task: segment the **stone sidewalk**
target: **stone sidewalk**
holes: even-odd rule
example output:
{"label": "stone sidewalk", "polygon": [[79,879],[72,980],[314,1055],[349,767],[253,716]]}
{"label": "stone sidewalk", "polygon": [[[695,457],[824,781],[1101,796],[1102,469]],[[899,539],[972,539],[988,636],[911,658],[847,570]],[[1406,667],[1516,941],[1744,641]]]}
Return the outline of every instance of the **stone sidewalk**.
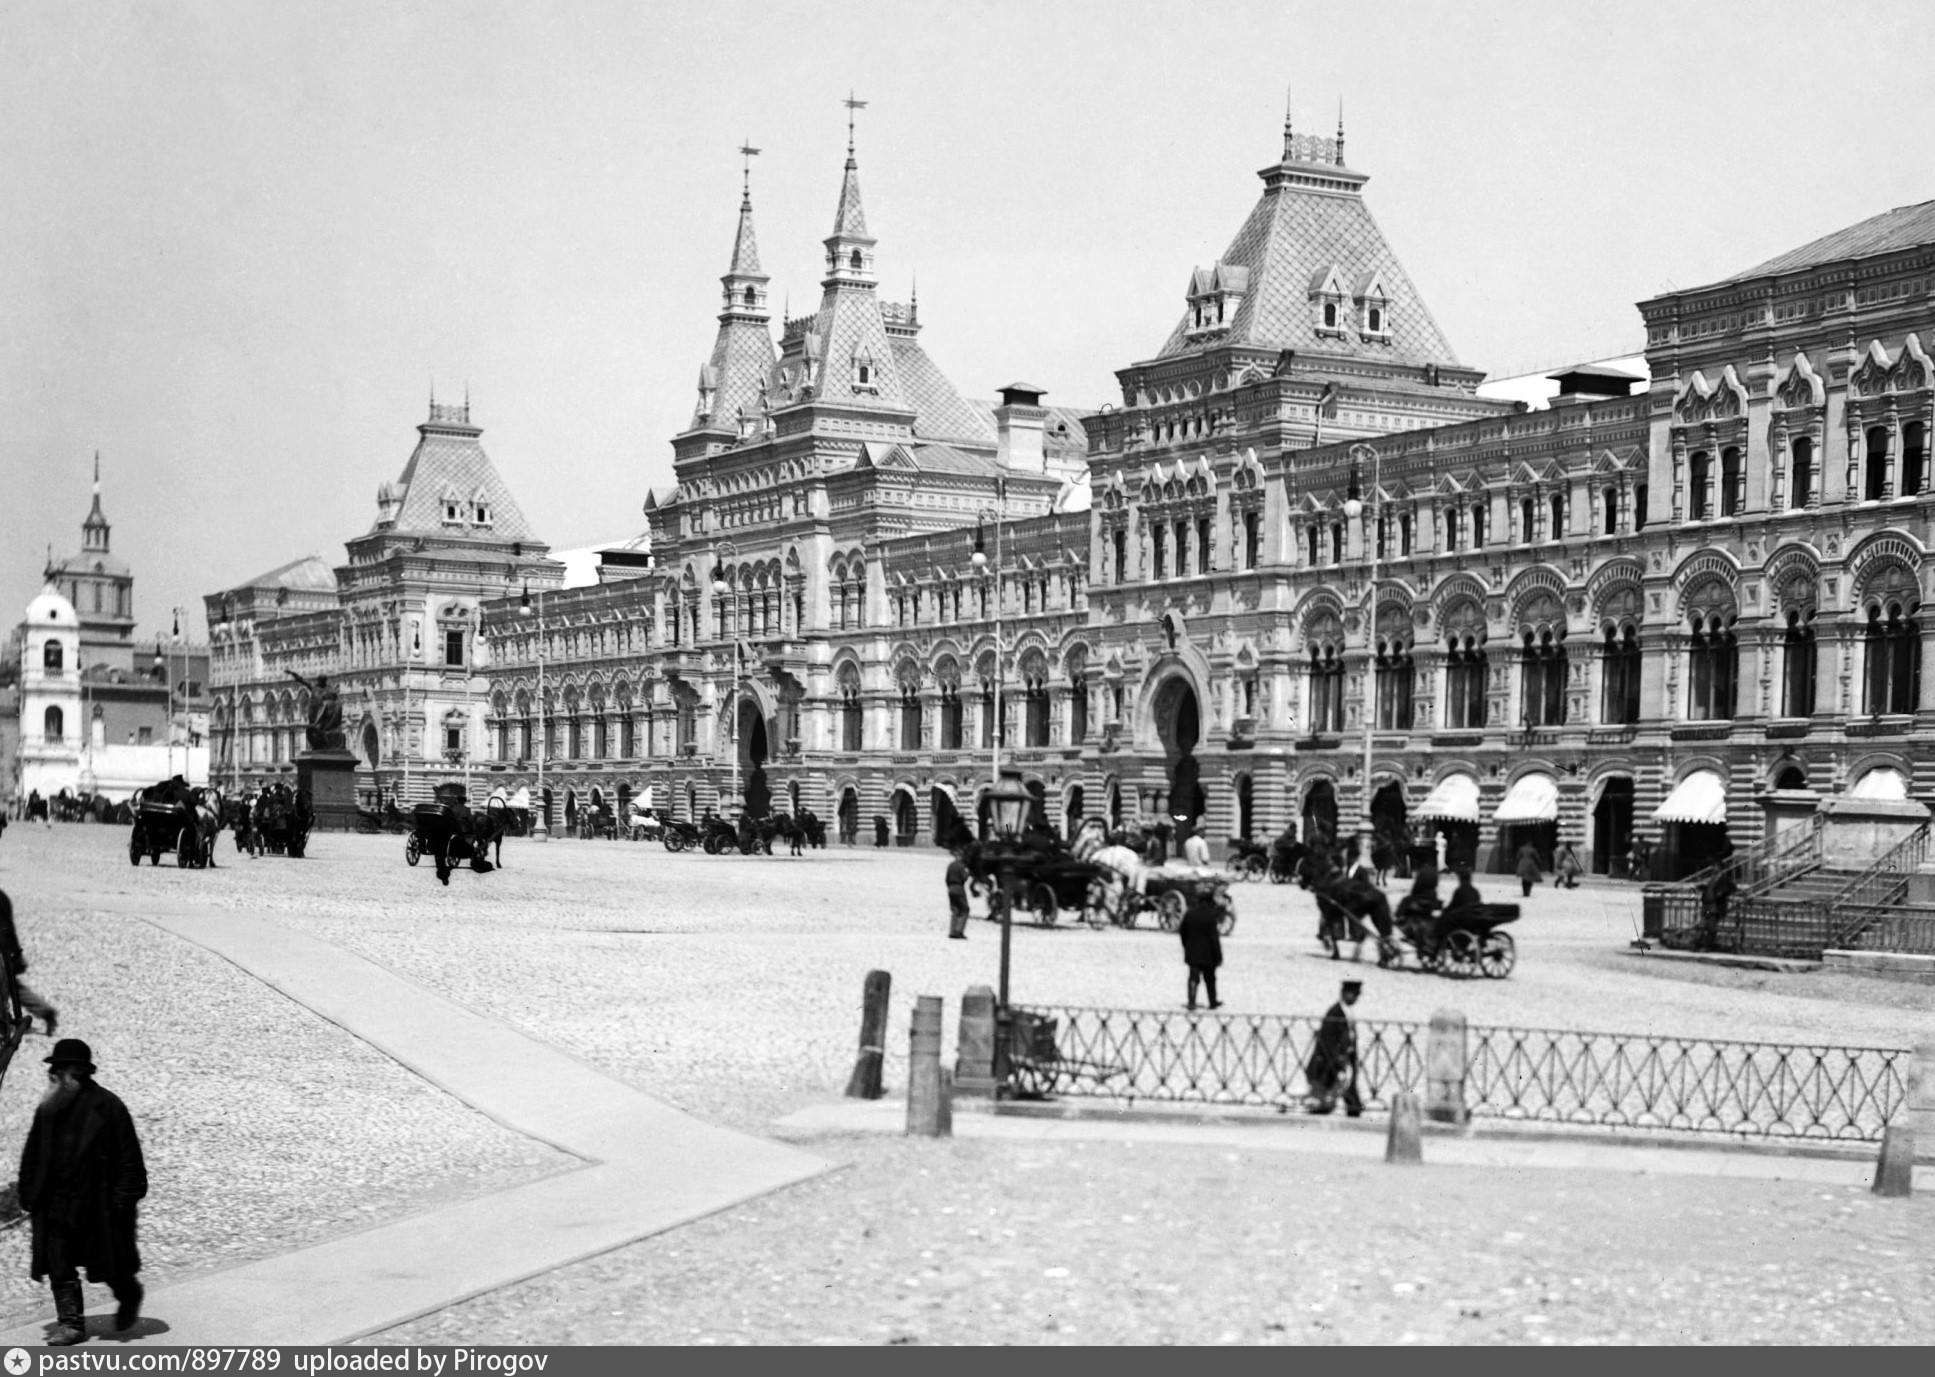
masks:
{"label": "stone sidewalk", "polygon": [[[243,1266],[151,1290],[142,1321],[124,1335],[112,1333],[111,1316],[90,1315],[90,1337],[113,1342],[242,1345],[343,1343],[463,1299],[627,1244],[821,1173],[829,1164],[797,1149],[703,1123],[588,1067],[565,1053],[503,1026],[348,952],[255,917],[180,910],[149,915],[161,928],[214,952],[384,1052],[433,1084],[514,1130],[547,1142],[585,1162],[581,1169]],[[40,1343],[49,1327],[44,1323],[0,1335],[0,1345]]]}

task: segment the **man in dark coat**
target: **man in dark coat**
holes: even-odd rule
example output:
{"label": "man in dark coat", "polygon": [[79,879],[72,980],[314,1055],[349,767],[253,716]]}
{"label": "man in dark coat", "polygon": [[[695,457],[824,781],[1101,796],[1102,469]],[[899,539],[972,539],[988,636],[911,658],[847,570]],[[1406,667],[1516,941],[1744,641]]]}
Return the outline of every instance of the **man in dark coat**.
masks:
{"label": "man in dark coat", "polygon": [[965,940],[970,912],[967,890],[971,872],[965,858],[965,850],[957,847],[945,874],[945,885],[950,910],[949,939]]}
{"label": "man in dark coat", "polygon": [[1348,1117],[1361,1117],[1362,1104],[1357,1087],[1357,1042],[1351,1009],[1361,994],[1362,982],[1345,980],[1341,985],[1340,999],[1324,1014],[1305,1073],[1311,1094],[1306,1108],[1312,1114],[1329,1114],[1341,1096]]}
{"label": "man in dark coat", "polygon": [[140,1144],[129,1112],[119,1098],[94,1082],[91,1051],[85,1041],[62,1038],[47,1059],[50,1088],[38,1108],[22,1154],[18,1186],[20,1204],[32,1220],[31,1277],[49,1279],[57,1311],[56,1328],[47,1343],[66,1346],[85,1339],[85,1306],[80,1272],[84,1267],[91,1282],[109,1285],[118,1303],[115,1328],[126,1331],[138,1319],[144,1290],[136,1275],[141,1266],[136,1237],[137,1202],[145,1196],[148,1183]]}
{"label": "man in dark coat", "polygon": [[0,962],[4,962],[23,1010],[42,1019],[49,1037],[54,1035],[58,1019],[58,1012],[21,979],[28,967],[17,931],[10,897],[0,890]]}
{"label": "man in dark coat", "polygon": [[1221,1008],[1221,1001],[1217,998],[1216,973],[1222,961],[1219,926],[1221,912],[1213,894],[1201,893],[1191,897],[1178,927],[1188,971],[1187,1009],[1196,1010],[1198,986],[1206,987],[1209,1009]]}

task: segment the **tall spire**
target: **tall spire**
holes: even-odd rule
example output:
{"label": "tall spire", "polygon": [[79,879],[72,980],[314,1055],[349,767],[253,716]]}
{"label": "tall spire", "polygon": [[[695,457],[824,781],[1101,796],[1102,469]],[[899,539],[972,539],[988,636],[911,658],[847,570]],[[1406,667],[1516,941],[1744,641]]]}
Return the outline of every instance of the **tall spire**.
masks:
{"label": "tall spire", "polygon": [[1293,88],[1287,84],[1286,89],[1286,102],[1283,135],[1283,161],[1291,161],[1294,136],[1293,121]]}
{"label": "tall spire", "polygon": [[1344,165],[1345,133],[1343,111],[1343,103],[1341,93],[1338,100],[1338,116],[1335,149],[1335,163],[1340,166]]}
{"label": "tall spire", "polygon": [[110,526],[103,513],[101,498],[100,456],[97,448],[94,455],[91,509],[83,525],[83,550],[91,554],[106,553],[109,549]]}
{"label": "tall spire", "polygon": [[766,320],[766,285],[769,279],[762,271],[754,226],[750,196],[750,160],[761,152],[747,139],[738,149],[742,162],[742,196],[735,239],[728,271],[721,279],[724,292],[724,312],[722,321],[732,317]]}
{"label": "tall spire", "polygon": [[857,163],[855,153],[855,112],[866,107],[869,102],[857,100],[850,94],[844,103],[849,110],[849,136],[842,188],[835,218],[834,237],[864,239],[868,233],[863,210],[857,175]]}

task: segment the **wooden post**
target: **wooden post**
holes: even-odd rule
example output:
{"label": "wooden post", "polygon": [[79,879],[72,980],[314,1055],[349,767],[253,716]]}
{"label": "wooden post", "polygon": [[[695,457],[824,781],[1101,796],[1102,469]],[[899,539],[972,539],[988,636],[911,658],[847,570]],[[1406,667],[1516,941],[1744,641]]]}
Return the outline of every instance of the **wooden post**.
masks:
{"label": "wooden post", "polygon": [[955,1088],[963,1095],[991,1098],[995,1092],[994,1062],[995,1024],[995,994],[986,984],[969,987],[962,997],[957,1042],[957,1062],[953,1079]]}
{"label": "wooden post", "polygon": [[863,1017],[856,1063],[845,1091],[846,1098],[880,1099],[883,1091],[884,1040],[886,1032],[891,984],[891,973],[875,969],[866,975],[863,993]]}
{"label": "wooden post", "polygon": [[1401,1092],[1392,1097],[1385,1162],[1395,1164],[1418,1164],[1422,1162],[1420,1105],[1417,1096],[1409,1092]]}
{"label": "wooden post", "polygon": [[943,1002],[940,996],[918,996],[910,1029],[910,1060],[905,1131],[907,1135],[936,1137],[951,1135],[951,1106],[948,1093],[950,1087],[940,1064]]}
{"label": "wooden post", "polygon": [[1465,1093],[1468,1065],[1467,1029],[1465,1017],[1461,1011],[1445,1009],[1434,1013],[1430,1021],[1426,1052],[1426,1094],[1425,1113],[1432,1121],[1460,1125],[1468,1123],[1469,1114]]}

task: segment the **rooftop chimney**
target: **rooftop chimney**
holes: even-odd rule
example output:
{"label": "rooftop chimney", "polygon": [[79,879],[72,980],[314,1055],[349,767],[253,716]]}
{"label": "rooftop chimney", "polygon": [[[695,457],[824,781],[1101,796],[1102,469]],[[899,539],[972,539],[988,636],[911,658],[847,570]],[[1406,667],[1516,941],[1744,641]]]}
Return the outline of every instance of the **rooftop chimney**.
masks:
{"label": "rooftop chimney", "polygon": [[1005,469],[1038,474],[1044,473],[1046,467],[1044,441],[1046,410],[1039,404],[1045,390],[1025,382],[1008,384],[1000,389],[1001,403],[994,411],[998,438],[997,463]]}

